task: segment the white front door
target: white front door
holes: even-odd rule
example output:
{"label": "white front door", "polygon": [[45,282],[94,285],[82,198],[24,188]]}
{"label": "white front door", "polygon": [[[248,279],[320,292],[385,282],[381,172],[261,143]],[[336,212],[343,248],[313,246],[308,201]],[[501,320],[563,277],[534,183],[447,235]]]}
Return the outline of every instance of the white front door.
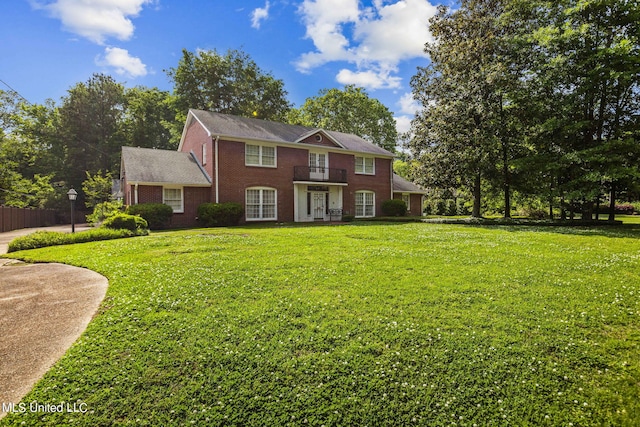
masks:
{"label": "white front door", "polygon": [[324,220],[326,211],[325,200],[326,202],[327,193],[321,192],[311,192],[312,210],[313,220]]}
{"label": "white front door", "polygon": [[324,153],[320,153],[310,152],[309,155],[310,179],[315,180],[325,181],[328,177],[327,160],[327,155]]}

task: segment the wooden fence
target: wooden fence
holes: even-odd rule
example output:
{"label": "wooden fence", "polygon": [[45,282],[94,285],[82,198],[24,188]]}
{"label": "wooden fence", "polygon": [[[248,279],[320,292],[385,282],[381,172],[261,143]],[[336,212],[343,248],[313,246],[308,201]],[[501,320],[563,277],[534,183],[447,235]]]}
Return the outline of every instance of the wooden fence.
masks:
{"label": "wooden fence", "polygon": [[42,209],[20,208],[0,206],[0,232],[5,232],[25,228],[51,226],[56,224],[57,215],[57,211],[52,209]]}

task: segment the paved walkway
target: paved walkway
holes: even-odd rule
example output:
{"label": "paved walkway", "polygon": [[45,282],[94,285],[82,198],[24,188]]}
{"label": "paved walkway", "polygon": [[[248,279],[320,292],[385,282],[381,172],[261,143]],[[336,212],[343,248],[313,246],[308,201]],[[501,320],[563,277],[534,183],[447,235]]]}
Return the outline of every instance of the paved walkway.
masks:
{"label": "paved walkway", "polygon": [[[106,292],[108,283],[106,278],[90,270],[59,264],[28,264],[0,258],[0,418],[7,414],[2,411],[2,404],[17,403],[30,391],[33,386],[81,335],[98,308]],[[8,243],[16,237],[40,230],[61,231],[70,232],[70,226],[24,229],[0,234],[0,254],[6,253]],[[84,230],[87,226],[77,226],[76,231]]]}

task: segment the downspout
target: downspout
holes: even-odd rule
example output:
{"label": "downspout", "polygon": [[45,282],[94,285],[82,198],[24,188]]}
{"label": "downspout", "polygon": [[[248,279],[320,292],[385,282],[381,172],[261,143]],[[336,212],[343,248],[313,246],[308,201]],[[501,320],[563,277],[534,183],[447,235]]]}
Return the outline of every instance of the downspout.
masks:
{"label": "downspout", "polygon": [[215,161],[215,196],[215,202],[219,204],[219,136],[216,136],[214,143]]}
{"label": "downspout", "polygon": [[134,187],[134,199],[135,203],[133,204],[137,205],[138,203],[138,183],[136,183]]}

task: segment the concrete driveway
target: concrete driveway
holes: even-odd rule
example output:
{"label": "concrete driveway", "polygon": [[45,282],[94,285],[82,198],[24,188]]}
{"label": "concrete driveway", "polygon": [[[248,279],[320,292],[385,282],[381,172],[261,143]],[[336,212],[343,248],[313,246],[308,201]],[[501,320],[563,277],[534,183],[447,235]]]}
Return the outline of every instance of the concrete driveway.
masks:
{"label": "concrete driveway", "polygon": [[[81,335],[98,308],[106,293],[108,282],[106,278],[90,270],[59,264],[28,264],[0,258],[0,332],[0,403],[19,403],[32,387]],[[24,229],[0,234],[0,254],[6,253],[8,243],[16,237],[40,230],[61,231],[70,232],[70,226],[33,229]],[[0,405],[0,419],[5,415]],[[88,228],[80,225],[76,231]]]}

